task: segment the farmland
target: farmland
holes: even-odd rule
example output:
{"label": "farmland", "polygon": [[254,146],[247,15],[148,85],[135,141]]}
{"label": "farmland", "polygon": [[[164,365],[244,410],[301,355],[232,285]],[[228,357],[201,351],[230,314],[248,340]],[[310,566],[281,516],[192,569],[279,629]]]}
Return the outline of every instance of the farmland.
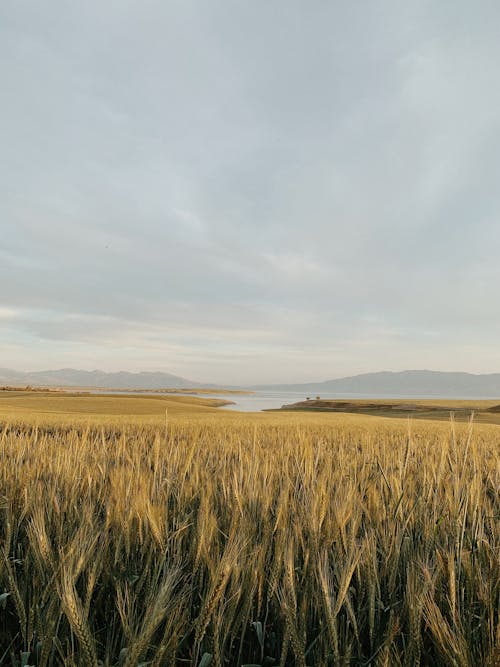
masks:
{"label": "farmland", "polygon": [[432,665],[498,665],[500,653],[500,430],[496,425],[382,418],[360,414],[274,413],[257,415],[223,412],[209,398],[54,395],[10,392],[0,399],[0,664],[29,665],[221,666]]}
{"label": "farmland", "polygon": [[469,400],[417,399],[413,400],[403,399],[356,399],[352,400],[324,399],[319,398],[310,399],[283,406],[279,411],[318,412],[326,412],[367,415],[393,418],[418,419],[448,421],[451,417],[457,421],[467,421],[472,417],[475,423],[483,423],[500,424],[500,406],[498,400]]}

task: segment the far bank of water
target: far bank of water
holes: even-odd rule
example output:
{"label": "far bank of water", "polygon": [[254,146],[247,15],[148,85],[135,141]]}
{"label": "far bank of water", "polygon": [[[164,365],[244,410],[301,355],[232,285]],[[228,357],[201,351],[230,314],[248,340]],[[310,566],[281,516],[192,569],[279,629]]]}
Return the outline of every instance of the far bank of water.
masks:
{"label": "far bank of water", "polygon": [[302,392],[256,391],[250,394],[212,393],[202,393],[198,394],[194,391],[191,393],[150,391],[117,391],[102,389],[80,389],[86,393],[99,394],[129,395],[142,396],[148,395],[161,396],[195,396],[199,398],[210,398],[227,400],[233,402],[233,404],[222,406],[220,410],[227,410],[249,412],[256,412],[268,409],[273,409],[280,408],[284,405],[297,402],[305,399],[309,394]]}
{"label": "far bank of water", "polygon": [[[285,405],[303,401],[308,397],[315,398],[317,394],[313,392],[290,392],[257,390],[250,394],[212,393],[204,393],[196,394],[195,390],[191,393],[147,391],[122,391],[87,389],[80,389],[86,393],[99,394],[133,395],[140,396],[148,395],[163,396],[195,396],[201,398],[208,398],[223,399],[234,402],[233,404],[224,406],[218,409],[225,410],[247,412],[258,412],[270,409],[278,409]],[[339,394],[332,392],[328,392],[321,396],[326,399],[354,399],[377,400],[384,399],[405,398],[409,400],[426,399],[435,398],[432,396],[419,396],[413,397],[388,395],[380,394],[375,396],[363,394],[345,393]],[[475,397],[450,397],[446,400],[454,398],[465,400],[482,400]]]}

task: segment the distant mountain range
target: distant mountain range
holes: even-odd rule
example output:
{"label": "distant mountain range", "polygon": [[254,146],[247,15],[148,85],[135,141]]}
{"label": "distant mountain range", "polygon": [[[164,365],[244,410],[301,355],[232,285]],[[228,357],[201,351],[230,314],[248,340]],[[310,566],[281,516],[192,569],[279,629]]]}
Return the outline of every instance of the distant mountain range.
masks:
{"label": "distant mountain range", "polygon": [[192,388],[201,386],[200,384],[172,374],[161,372],[144,372],[134,373],[122,371],[118,372],[106,372],[99,370],[90,371],[69,369],[29,372],[23,372],[0,368],[0,385],[63,387],[88,387],[112,389],[151,389],[174,388]]}
{"label": "distant mountain range", "polygon": [[454,398],[500,398],[500,373],[484,374],[474,374],[459,372],[446,372],[422,370],[410,370],[399,372],[381,372],[369,373],[325,381],[295,384],[261,385],[253,388],[280,391],[294,391],[318,394],[326,398],[330,395],[356,396],[370,398],[382,397],[423,398],[427,397]]}
{"label": "distant mountain range", "polygon": [[[445,372],[422,370],[410,370],[399,372],[381,372],[364,374],[325,381],[293,384],[263,384],[245,388],[259,390],[310,393],[324,397],[353,396],[372,398],[380,397],[393,398],[401,397],[408,398],[431,397],[448,398],[500,398],[500,373],[484,374],[474,374],[458,372]],[[23,372],[0,368],[0,385],[63,387],[81,387],[111,389],[147,389],[213,387],[218,386],[214,384],[201,383],[168,373],[160,372],[106,372],[99,370],[90,371],[70,369],[63,369],[47,371]]]}

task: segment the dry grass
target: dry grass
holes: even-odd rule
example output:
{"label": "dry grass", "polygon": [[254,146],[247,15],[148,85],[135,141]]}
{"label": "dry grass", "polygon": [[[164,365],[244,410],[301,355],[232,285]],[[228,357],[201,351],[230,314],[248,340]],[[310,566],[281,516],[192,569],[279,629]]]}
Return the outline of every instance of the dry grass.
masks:
{"label": "dry grass", "polygon": [[186,665],[241,666],[411,665],[498,666],[500,655],[500,429],[493,427],[416,422],[411,435],[402,422],[356,416],[273,415],[262,418],[206,414],[173,417],[170,423],[127,425],[109,421],[100,425],[11,422],[0,427],[0,628],[1,664],[60,665]]}
{"label": "dry grass", "polygon": [[448,400],[436,399],[432,400],[424,399],[372,399],[321,399],[317,398],[300,401],[282,407],[279,411],[318,412],[336,412],[394,418],[449,421],[451,416],[456,422],[468,422],[472,415],[475,423],[496,424],[500,425],[500,407],[499,400]]}
{"label": "dry grass", "polygon": [[215,399],[185,395],[180,396],[144,395],[117,395],[32,391],[0,391],[0,418],[22,420],[32,423],[38,420],[71,423],[77,422],[84,423],[91,421],[98,423],[120,422],[127,421],[131,423],[158,423],[164,420],[166,409],[171,416],[204,416],[218,414],[218,406],[222,406],[228,402],[228,398]]}

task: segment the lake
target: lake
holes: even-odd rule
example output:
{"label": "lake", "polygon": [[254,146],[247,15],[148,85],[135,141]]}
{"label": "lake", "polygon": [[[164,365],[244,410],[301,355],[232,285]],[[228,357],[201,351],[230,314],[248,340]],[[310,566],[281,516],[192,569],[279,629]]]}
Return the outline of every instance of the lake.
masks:
{"label": "lake", "polygon": [[[235,405],[228,405],[219,409],[249,412],[261,411],[267,409],[279,408],[286,404],[294,403],[305,399],[308,395],[312,396],[315,394],[307,394],[303,392],[256,391],[251,394],[236,394],[204,393],[196,394],[194,390],[192,394],[169,392],[163,393],[159,391],[136,391],[132,390],[124,391],[118,391],[110,389],[79,389],[79,391],[95,394],[133,395],[180,396],[192,395],[201,398],[213,398],[233,401]],[[64,389],[67,391],[74,391],[70,389]]]}
{"label": "lake", "polygon": [[267,409],[281,408],[283,405],[297,402],[305,399],[309,395],[303,392],[256,391],[254,394],[235,394],[219,395],[221,394],[200,395],[201,397],[205,396],[213,398],[223,398],[234,402],[234,405],[225,406],[220,409],[250,412],[261,411]]}

